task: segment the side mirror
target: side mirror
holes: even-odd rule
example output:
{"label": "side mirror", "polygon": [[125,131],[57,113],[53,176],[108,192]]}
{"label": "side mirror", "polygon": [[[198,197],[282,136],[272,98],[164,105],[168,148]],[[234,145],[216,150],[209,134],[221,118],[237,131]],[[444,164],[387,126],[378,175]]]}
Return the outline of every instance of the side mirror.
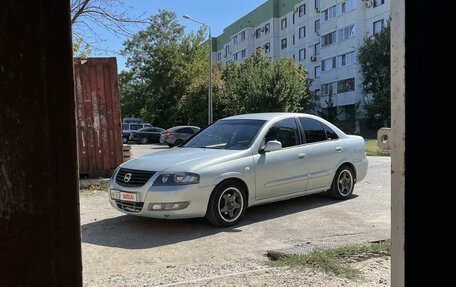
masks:
{"label": "side mirror", "polygon": [[282,146],[281,142],[274,140],[270,141],[268,141],[265,145],[264,149],[262,150],[265,152],[270,152],[274,151],[279,150],[283,147]]}

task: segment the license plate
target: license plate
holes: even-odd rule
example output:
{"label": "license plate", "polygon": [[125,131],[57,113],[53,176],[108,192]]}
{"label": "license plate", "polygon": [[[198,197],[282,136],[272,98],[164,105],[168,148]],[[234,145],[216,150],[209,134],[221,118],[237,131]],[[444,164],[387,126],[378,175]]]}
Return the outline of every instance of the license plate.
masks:
{"label": "license plate", "polygon": [[136,202],[137,200],[137,194],[133,193],[123,192],[115,190],[111,190],[110,192],[111,196],[112,199],[125,201]]}

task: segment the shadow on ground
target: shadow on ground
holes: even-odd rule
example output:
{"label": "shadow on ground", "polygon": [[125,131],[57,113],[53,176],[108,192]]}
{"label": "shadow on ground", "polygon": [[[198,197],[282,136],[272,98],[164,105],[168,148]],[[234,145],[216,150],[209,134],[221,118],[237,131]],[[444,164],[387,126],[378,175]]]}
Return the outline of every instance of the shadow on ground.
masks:
{"label": "shadow on ground", "polygon": [[[219,228],[209,225],[203,218],[179,220],[167,220],[155,219],[123,215],[118,217],[106,219],[82,225],[82,242],[98,245],[130,249],[144,249],[157,247],[200,238],[222,232],[243,232],[239,227],[280,217],[341,202],[327,198],[323,193],[322,193],[254,207],[248,209],[246,215],[238,226],[227,228]],[[358,197],[354,194],[352,199]]]}

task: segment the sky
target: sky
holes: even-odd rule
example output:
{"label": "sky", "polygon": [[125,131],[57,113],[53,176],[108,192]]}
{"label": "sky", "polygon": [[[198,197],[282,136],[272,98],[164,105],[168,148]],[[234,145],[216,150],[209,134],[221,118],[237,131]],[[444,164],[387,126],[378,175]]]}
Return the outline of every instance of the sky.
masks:
{"label": "sky", "polygon": [[[213,36],[219,36],[223,31],[223,29],[265,2],[267,0],[124,0],[125,5],[131,7],[128,14],[135,15],[140,15],[144,13],[147,15],[154,15],[158,13],[158,10],[169,10],[175,12],[178,20],[182,25],[186,26],[186,32],[195,31],[201,26],[191,21],[184,19],[182,15],[188,15],[193,18],[208,24],[211,28]],[[117,57],[118,68],[119,72],[125,69],[125,60],[120,54],[116,53],[123,48],[122,43],[128,38],[124,37],[120,38],[110,33],[99,27],[94,27],[97,33],[103,37],[105,41],[102,45],[112,52],[107,51],[101,52],[95,50],[91,56],[102,56]],[[133,28],[130,30],[138,30],[138,28]]]}

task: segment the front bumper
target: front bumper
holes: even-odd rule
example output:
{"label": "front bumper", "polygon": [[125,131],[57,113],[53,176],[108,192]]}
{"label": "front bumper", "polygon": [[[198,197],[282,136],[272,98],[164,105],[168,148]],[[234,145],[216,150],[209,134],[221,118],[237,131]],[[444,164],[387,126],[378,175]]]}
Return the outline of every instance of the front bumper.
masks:
{"label": "front bumper", "polygon": [[[197,184],[190,185],[168,186],[151,186],[158,174],[157,172],[143,187],[125,187],[118,184],[112,179],[109,185],[110,190],[114,190],[136,194],[136,202],[129,202],[117,200],[111,198],[111,191],[109,194],[109,200],[112,206],[119,211],[127,214],[152,218],[173,219],[201,217],[205,216],[209,199],[214,186],[205,187],[201,187]],[[152,204],[161,203],[173,203],[176,202],[190,202],[186,208],[177,210],[151,210]]]}

